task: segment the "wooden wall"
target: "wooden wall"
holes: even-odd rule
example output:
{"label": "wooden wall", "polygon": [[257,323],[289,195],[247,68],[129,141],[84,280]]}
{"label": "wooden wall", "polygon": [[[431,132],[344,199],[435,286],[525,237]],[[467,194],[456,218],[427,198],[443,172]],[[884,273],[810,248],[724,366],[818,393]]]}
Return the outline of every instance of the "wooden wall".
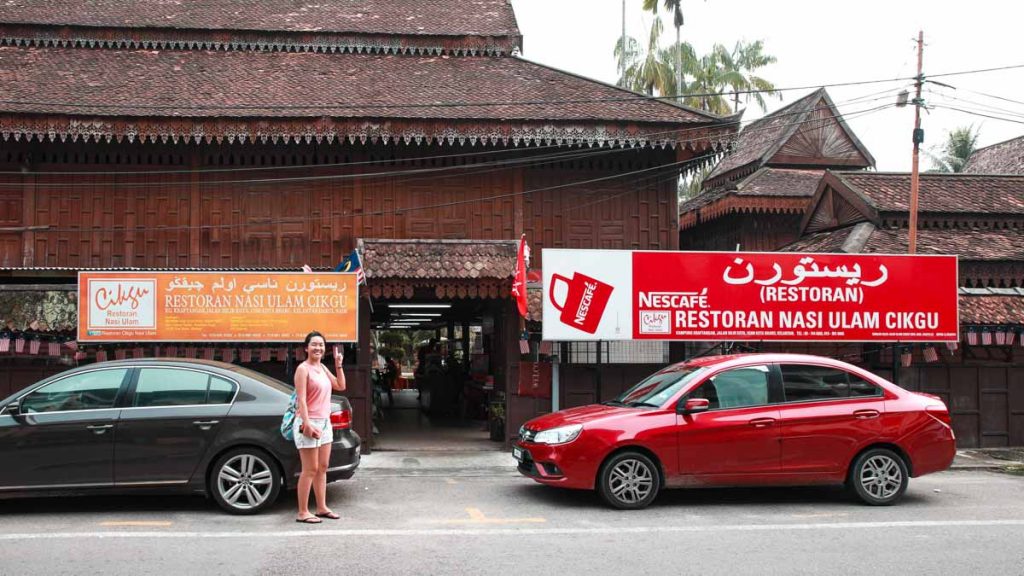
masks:
{"label": "wooden wall", "polygon": [[680,232],[679,248],[683,250],[702,251],[735,251],[738,244],[741,251],[773,251],[798,239],[800,223],[802,215],[779,213],[766,214],[741,213],[726,215]]}
{"label": "wooden wall", "polygon": [[379,145],[204,145],[52,144],[0,143],[0,263],[5,266],[210,268],[332,266],[352,249],[357,238],[512,239],[526,231],[540,266],[540,247],[675,249],[678,243],[674,169],[658,167],[677,160],[674,151],[582,149],[565,158],[566,149],[497,150],[455,146]]}

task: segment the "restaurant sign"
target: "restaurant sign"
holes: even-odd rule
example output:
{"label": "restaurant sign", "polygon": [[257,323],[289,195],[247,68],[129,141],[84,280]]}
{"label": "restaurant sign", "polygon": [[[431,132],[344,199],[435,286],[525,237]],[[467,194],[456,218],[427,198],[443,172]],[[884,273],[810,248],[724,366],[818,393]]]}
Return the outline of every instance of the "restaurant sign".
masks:
{"label": "restaurant sign", "polygon": [[636,251],[544,249],[542,254],[544,278],[543,331],[545,340],[693,340],[778,341],[955,341],[959,339],[957,257],[908,255]]}
{"label": "restaurant sign", "polygon": [[78,342],[299,342],[311,330],[321,331],[330,342],[357,342],[358,291],[355,273],[162,272],[109,272],[79,272]]}

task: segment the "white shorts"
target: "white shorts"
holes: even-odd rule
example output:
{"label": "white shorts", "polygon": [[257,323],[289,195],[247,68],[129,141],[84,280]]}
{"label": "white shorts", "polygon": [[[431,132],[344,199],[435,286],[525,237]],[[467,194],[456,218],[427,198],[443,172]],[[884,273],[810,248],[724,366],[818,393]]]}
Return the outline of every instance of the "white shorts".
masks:
{"label": "white shorts", "polygon": [[299,431],[303,421],[300,417],[296,416],[293,426],[293,431],[294,443],[298,449],[316,448],[333,442],[333,430],[328,419],[321,419],[311,418],[310,422],[313,428],[321,430],[321,435],[319,439],[304,435]]}

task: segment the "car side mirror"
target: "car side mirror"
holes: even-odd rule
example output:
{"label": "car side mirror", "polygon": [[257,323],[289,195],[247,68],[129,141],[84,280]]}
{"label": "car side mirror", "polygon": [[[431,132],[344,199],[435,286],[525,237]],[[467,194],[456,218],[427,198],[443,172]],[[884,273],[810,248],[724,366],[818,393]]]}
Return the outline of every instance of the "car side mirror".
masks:
{"label": "car side mirror", "polygon": [[17,417],[23,414],[21,407],[20,400],[7,405],[5,412],[9,415],[13,417]]}
{"label": "car side mirror", "polygon": [[700,398],[690,398],[685,401],[677,411],[681,414],[691,414],[706,411],[710,408],[710,403],[708,399]]}

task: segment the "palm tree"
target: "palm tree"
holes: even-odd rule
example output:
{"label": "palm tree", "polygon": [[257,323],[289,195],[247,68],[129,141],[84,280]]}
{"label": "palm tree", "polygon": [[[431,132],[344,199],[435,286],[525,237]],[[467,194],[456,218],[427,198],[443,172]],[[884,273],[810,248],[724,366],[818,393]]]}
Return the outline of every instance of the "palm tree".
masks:
{"label": "palm tree", "polygon": [[932,172],[955,173],[962,172],[976,148],[979,132],[971,125],[964,127],[959,127],[947,133],[947,139],[939,150],[939,155],[931,152],[926,152],[933,162]]}
{"label": "palm tree", "polygon": [[759,69],[777,61],[776,57],[763,53],[764,47],[762,39],[748,44],[738,40],[732,51],[727,54],[723,53],[723,65],[728,69],[738,72],[739,76],[733,78],[729,85],[733,92],[734,102],[734,112],[738,112],[740,103],[740,92],[748,91],[743,98],[744,102],[754,99],[763,112],[767,110],[763,94],[777,95],[781,101],[781,94],[776,94],[774,84],[767,80],[753,73]]}
{"label": "palm tree", "polygon": [[647,49],[643,50],[639,48],[638,44],[633,38],[627,38],[625,48],[621,39],[617,42],[615,53],[619,59],[624,71],[618,82],[619,86],[653,96],[656,90],[659,95],[669,94],[673,86],[671,74],[673,69],[666,65],[659,57],[658,41],[663,29],[662,21],[656,18],[650,32]]}
{"label": "palm tree", "polygon": [[[681,28],[684,23],[684,19],[681,6],[682,0],[663,0],[663,4],[666,10],[672,11],[673,15],[673,22],[676,32],[676,39],[675,46],[681,46]],[[682,52],[677,52],[675,62],[676,80],[675,85],[679,88],[679,92],[672,92],[679,95],[682,91],[683,81],[683,71]],[[658,0],[644,0],[643,5],[643,10],[651,12],[656,15],[658,11]]]}
{"label": "palm tree", "polygon": [[742,82],[742,74],[727,66],[728,52],[721,44],[715,44],[711,52],[699,57],[695,55],[691,47],[684,45],[678,52],[687,56],[682,59],[686,75],[691,79],[685,88],[689,94],[684,100],[685,104],[713,114],[726,115],[732,113],[728,100],[725,96],[726,87]]}

